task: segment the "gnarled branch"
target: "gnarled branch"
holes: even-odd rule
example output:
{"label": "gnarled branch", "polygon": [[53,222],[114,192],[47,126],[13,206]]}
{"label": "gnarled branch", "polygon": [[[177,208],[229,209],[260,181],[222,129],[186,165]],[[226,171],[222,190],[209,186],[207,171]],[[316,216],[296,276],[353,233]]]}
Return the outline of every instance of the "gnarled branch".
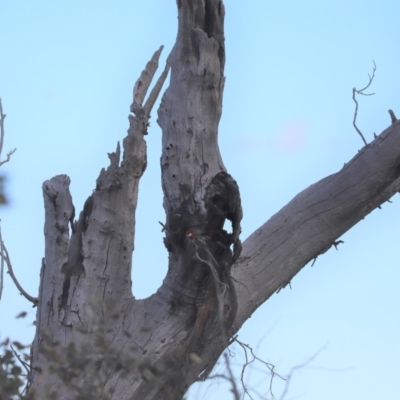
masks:
{"label": "gnarled branch", "polygon": [[1,264],[0,287],[0,300],[1,296],[3,287],[3,277],[4,267],[3,263],[6,262],[8,272],[11,278],[16,286],[20,292],[27,300],[31,302],[36,306],[38,302],[38,298],[32,296],[27,293],[22,287],[18,281],[14,273],[8,251],[2,239],[1,226],[0,227],[0,250]]}

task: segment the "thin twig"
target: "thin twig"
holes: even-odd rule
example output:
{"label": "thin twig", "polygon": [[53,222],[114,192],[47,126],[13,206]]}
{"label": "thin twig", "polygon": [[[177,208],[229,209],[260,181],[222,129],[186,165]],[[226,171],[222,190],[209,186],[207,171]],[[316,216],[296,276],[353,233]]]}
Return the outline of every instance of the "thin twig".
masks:
{"label": "thin twig", "polygon": [[[275,399],[273,392],[272,386],[274,377],[276,376],[285,381],[287,380],[275,371],[275,366],[272,364],[265,361],[261,359],[255,355],[253,349],[249,345],[239,341],[236,336],[235,341],[244,349],[245,359],[246,361],[242,368],[241,377],[242,386],[246,394],[252,399],[252,397],[249,392],[249,391],[244,382],[244,376],[247,366],[251,364],[256,360],[266,365],[269,370],[271,374],[269,389],[273,399]],[[253,358],[250,361],[247,353],[248,349]]]}
{"label": "thin twig", "polygon": [[240,400],[240,395],[234,378],[230,365],[230,361],[228,356],[226,352],[225,351],[224,356],[226,363],[227,368],[229,375],[228,380],[231,382],[232,386],[231,391],[233,394],[235,400]]}
{"label": "thin twig", "polygon": [[16,148],[12,150],[7,154],[7,158],[3,161],[1,161],[1,156],[3,148],[5,132],[4,126],[4,122],[7,115],[3,113],[2,102],[1,97],[0,99],[0,166],[9,161],[11,156],[16,150]]}
{"label": "thin twig", "polygon": [[376,70],[376,65],[374,60],[373,63],[373,68],[372,75],[368,74],[369,78],[369,82],[368,83],[364,88],[359,90],[355,88],[353,88],[353,97],[352,97],[356,105],[354,115],[353,121],[353,125],[356,130],[361,137],[365,145],[367,145],[367,143],[362,133],[359,129],[356,124],[356,120],[358,111],[358,103],[355,97],[356,93],[362,95],[367,96],[371,96],[375,94],[376,93],[364,93],[364,90],[368,89],[372,82],[374,78]]}
{"label": "thin twig", "polygon": [[[242,346],[242,344],[238,342],[242,347],[244,351],[245,357],[245,363],[242,367],[241,376],[241,381],[244,392],[246,394],[251,398],[249,399],[253,399],[246,386],[244,382],[244,376],[246,368],[248,365],[254,362],[254,357],[253,360],[249,361],[247,353],[247,350],[245,346]],[[234,339],[237,340],[237,339],[238,338]]]}
{"label": "thin twig", "polygon": [[290,383],[292,378],[295,371],[301,369],[305,367],[313,361],[321,352],[322,351],[326,349],[326,345],[325,345],[316,352],[316,353],[303,363],[299,365],[292,367],[288,375],[285,380],[286,380],[286,383],[285,388],[279,400],[283,400],[287,393],[288,392]]}
{"label": "thin twig", "polygon": [[214,374],[211,376],[209,376],[209,379],[221,378],[228,382],[230,382],[232,386],[231,391],[233,393],[234,397],[235,400],[240,400],[240,395],[233,372],[232,372],[229,356],[234,357],[232,356],[232,352],[228,347],[227,350],[224,354],[226,369],[228,373],[228,375],[224,373],[218,373]]}
{"label": "thin twig", "polygon": [[[4,259],[3,246],[0,245],[0,301],[2,297],[3,288],[4,270]],[[2,243],[1,231],[1,227],[0,230],[0,243]]]}
{"label": "thin twig", "polygon": [[2,152],[4,141],[4,133],[5,135],[4,128],[4,121],[6,117],[6,114],[3,113],[2,101],[0,97],[0,157]]}
{"label": "thin twig", "polygon": [[[30,373],[30,368],[29,364],[22,360],[20,356],[15,350],[12,345],[10,345],[11,349],[15,356],[19,361],[25,369],[27,372],[27,377],[29,377]],[[21,396],[27,391],[29,383],[29,379],[27,379],[24,388],[20,393],[20,397]]]}
{"label": "thin twig", "polygon": [[25,369],[25,371],[26,369],[28,376],[30,372],[29,368],[29,364],[28,364],[22,360],[20,356],[13,347],[11,344],[10,346],[14,354]]}
{"label": "thin twig", "polygon": [[11,261],[7,250],[2,239],[1,230],[1,226],[0,228],[0,248],[1,246],[0,254],[2,258],[6,263],[8,270],[9,275],[20,292],[27,300],[31,302],[36,306],[38,302],[38,298],[29,295],[22,287],[19,283],[14,274]]}

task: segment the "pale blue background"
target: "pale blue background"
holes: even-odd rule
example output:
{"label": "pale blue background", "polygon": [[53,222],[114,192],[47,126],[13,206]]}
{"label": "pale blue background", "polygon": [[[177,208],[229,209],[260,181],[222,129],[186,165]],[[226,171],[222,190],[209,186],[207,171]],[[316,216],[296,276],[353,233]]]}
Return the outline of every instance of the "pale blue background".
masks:
{"label": "pale blue background", "polygon": [[[372,69],[372,59],[377,63],[377,75],[372,87],[376,96],[360,98],[359,126],[369,142],[390,124],[389,107],[400,115],[399,2],[395,0],[291,1],[250,0],[245,1],[226,0],[226,86],[220,130],[220,146],[227,168],[239,183],[244,207],[243,240],[301,190],[318,180],[339,170],[364,145],[352,125],[353,111],[352,88],[364,86]],[[113,151],[126,132],[133,85],[150,56],[161,44],[165,45],[162,67],[176,37],[176,10],[174,0],[121,1],[53,1],[1,0],[0,5],[0,92],[7,115],[5,152],[14,147],[18,148],[10,163],[1,168],[1,174],[6,174],[10,205],[0,209],[4,239],[20,282],[31,295],[37,294],[43,245],[42,181],[65,172],[72,178],[71,190],[77,212],[91,192],[100,169],[108,165],[107,152]],[[285,374],[324,348],[312,363],[294,374],[287,399],[327,400],[348,399],[400,399],[398,380],[400,348],[399,247],[399,199],[397,195],[342,237],[344,244],[319,258],[313,268],[308,265],[293,279],[292,290],[286,289],[275,295],[253,315],[240,332],[239,339],[258,348],[258,355],[275,364],[279,373]],[[149,166],[141,183],[133,271],[133,291],[141,299],[154,292],[161,283],[167,268],[167,259],[158,222],[164,220],[159,164],[161,135],[154,112],[148,137]],[[33,337],[34,309],[20,296],[7,275],[0,305],[0,339],[8,336],[28,343]],[[231,399],[231,394],[220,378],[193,388],[188,399]],[[262,365],[257,363],[247,380],[262,396],[268,393],[269,379]],[[17,320],[13,317],[24,309],[29,311],[29,319]],[[244,358],[237,347],[235,364],[240,365]],[[276,380],[275,393],[278,399],[282,385]]]}

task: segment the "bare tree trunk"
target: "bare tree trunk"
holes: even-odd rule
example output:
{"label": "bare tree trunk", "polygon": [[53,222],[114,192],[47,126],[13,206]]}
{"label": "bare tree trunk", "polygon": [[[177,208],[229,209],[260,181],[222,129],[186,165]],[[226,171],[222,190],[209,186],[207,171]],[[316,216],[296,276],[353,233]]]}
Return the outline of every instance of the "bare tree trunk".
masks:
{"label": "bare tree trunk", "polygon": [[[122,162],[119,146],[110,156],[110,166],[101,172],[94,191],[87,200],[78,220],[74,222],[74,209],[69,191],[69,178],[63,174],[43,183],[46,216],[45,225],[46,250],[41,275],[36,334],[33,347],[31,387],[43,399],[52,389],[60,400],[75,399],[75,391],[66,386],[64,377],[77,380],[80,387],[89,387],[94,382],[114,399],[180,399],[192,383],[207,376],[232,336],[261,304],[291,280],[308,262],[329,249],[336,239],[400,189],[400,128],[397,120],[375,140],[364,148],[338,173],[327,177],[303,191],[244,242],[242,252],[239,238],[242,213],[238,186],[224,166],[218,147],[218,124],[221,116],[225,58],[223,25],[225,9],[221,0],[178,1],[179,29],[176,44],[170,56],[171,80],[160,107],[158,120],[163,132],[161,165],[165,213],[165,244],[169,252],[169,269],[163,284],[154,295],[144,300],[136,300],[131,294],[131,265],[134,237],[135,214],[139,181],[146,167],[146,145],[144,141],[149,115],[158,90],[152,94],[151,101],[142,106],[147,89],[154,74],[159,52],[154,55],[153,61],[136,84],[128,134],[124,140]],[[81,365],[65,362],[83,344],[87,352],[81,352]],[[200,249],[186,234],[190,230],[207,246]],[[207,258],[211,253],[218,277],[213,274]],[[232,222],[232,233],[223,229],[226,218]],[[58,366],[53,360],[60,356],[66,357]],[[82,372],[75,376],[68,375],[74,369]],[[114,365],[108,358],[116,354]],[[126,373],[128,364],[134,373]]]}

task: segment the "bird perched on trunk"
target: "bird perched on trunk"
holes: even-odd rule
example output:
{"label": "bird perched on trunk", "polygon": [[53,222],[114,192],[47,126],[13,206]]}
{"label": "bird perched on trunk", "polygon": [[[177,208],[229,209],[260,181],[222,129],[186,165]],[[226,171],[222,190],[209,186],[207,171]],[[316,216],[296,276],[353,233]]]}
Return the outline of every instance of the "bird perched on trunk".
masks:
{"label": "bird perched on trunk", "polygon": [[186,232],[186,237],[188,237],[192,242],[195,246],[197,248],[201,248],[205,249],[209,251],[209,249],[206,240],[203,236],[199,235],[196,235],[194,231],[190,229]]}

